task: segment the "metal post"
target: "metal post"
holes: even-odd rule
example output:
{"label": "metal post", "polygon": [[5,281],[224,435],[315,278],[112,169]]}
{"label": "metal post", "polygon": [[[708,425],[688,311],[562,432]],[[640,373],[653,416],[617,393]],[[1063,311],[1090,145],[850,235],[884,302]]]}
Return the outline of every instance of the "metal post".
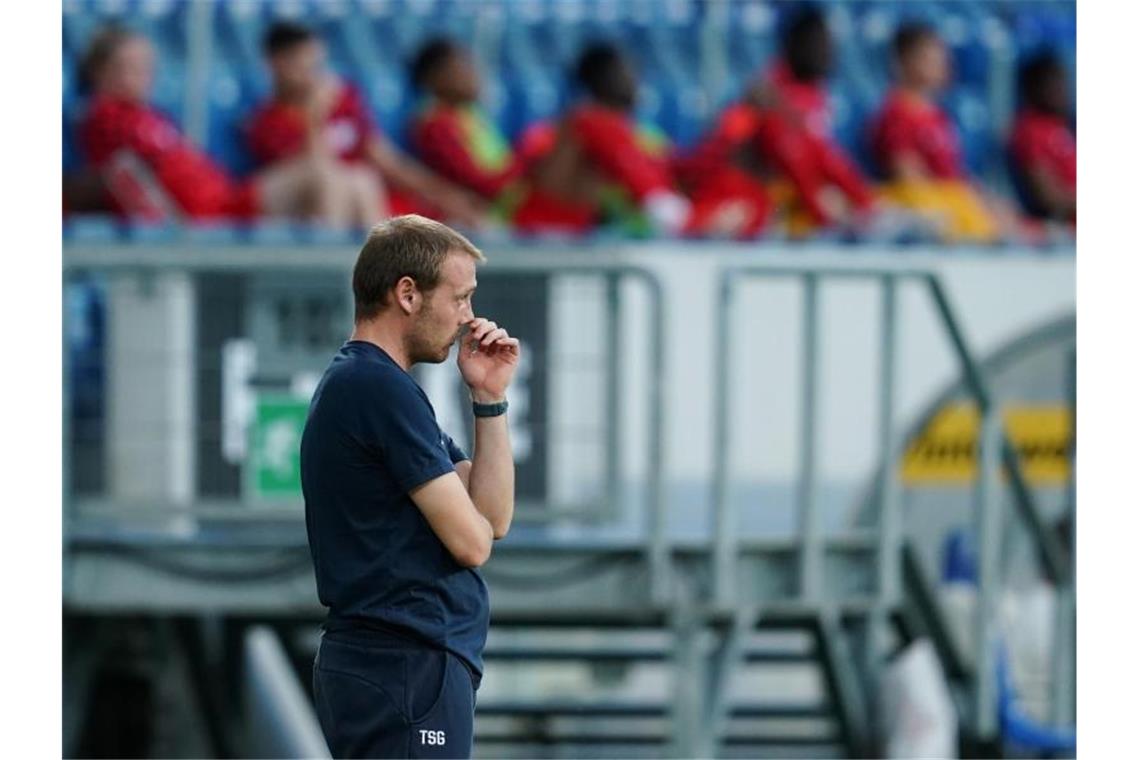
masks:
{"label": "metal post", "polygon": [[714,431],[712,455],[712,500],[714,523],[713,594],[716,605],[725,606],[733,604],[735,589],[735,555],[736,541],[735,517],[730,504],[729,421],[731,382],[731,315],[735,293],[730,272],[722,276],[719,287],[720,299],[716,306],[716,315],[714,367]]}
{"label": "metal post", "polygon": [[[1052,654],[1052,695],[1051,716],[1054,725],[1073,725],[1075,718],[1075,626],[1076,619],[1075,586],[1075,562],[1065,581],[1056,585],[1056,603]],[[1067,393],[1072,425],[1069,443],[1070,476],[1067,485],[1065,517],[1070,527],[1070,555],[1075,561],[1076,504],[1075,482],[1076,478],[1076,354],[1075,349],[1070,356],[1067,369]]]}
{"label": "metal post", "polygon": [[996,648],[999,636],[998,604],[1000,591],[1001,503],[999,488],[1002,429],[999,409],[992,403],[981,407],[980,449],[978,454],[979,470],[975,523],[977,528],[978,584],[976,620],[974,701],[973,705],[975,739],[986,743],[997,735],[997,718]]}
{"label": "metal post", "polygon": [[648,516],[650,587],[650,599],[656,603],[663,603],[668,597],[670,581],[670,559],[666,533],[666,507],[663,481],[666,428],[664,406],[667,397],[665,355],[666,315],[663,301],[664,297],[660,281],[651,275],[645,275],[645,281],[650,291],[651,355],[648,402],[649,406]]}
{"label": "metal post", "polygon": [[606,417],[605,474],[609,518],[616,518],[621,508],[622,476],[621,406],[620,395],[622,390],[621,375],[621,364],[623,358],[620,292],[621,281],[619,273],[609,272],[604,275],[606,286],[606,328],[609,332],[606,347]]}
{"label": "metal post", "polygon": [[[869,618],[863,645],[863,670],[869,693],[876,693],[878,666],[888,647],[890,611],[898,601],[901,575],[901,531],[896,467],[897,455],[894,428],[894,410],[897,288],[895,279],[888,275],[882,278],[882,308],[880,333],[879,408],[879,451],[882,464],[878,497],[878,541],[876,561],[877,578],[876,589],[877,597]],[[874,711],[875,705],[869,703],[869,710]]]}
{"label": "metal post", "polygon": [[800,593],[806,599],[817,599],[820,592],[821,548],[820,543],[815,465],[816,403],[818,335],[818,281],[816,273],[804,275],[802,380],[804,390],[801,408],[801,426],[799,509],[800,515],[801,543],[799,566]]}
{"label": "metal post", "polygon": [[882,324],[880,339],[879,447],[883,460],[883,468],[879,504],[878,590],[881,600],[887,605],[892,605],[897,601],[899,592],[901,531],[897,480],[895,476],[897,447],[894,426],[894,411],[896,348],[896,316],[897,294],[896,283],[893,277],[887,275],[883,280],[882,305]]}
{"label": "metal post", "polygon": [[289,758],[328,758],[329,751],[311,703],[297,679],[285,650],[278,636],[267,626],[256,626],[245,635],[244,650],[247,676],[246,687],[248,691],[249,725],[258,727],[251,738],[259,753],[264,752],[266,756]]}
{"label": "metal post", "polygon": [[[1058,585],[1068,573],[1068,558],[1054,535],[1048,528],[1021,470],[1018,453],[1002,432],[999,439],[1001,463],[1005,466],[1015,504],[1031,535],[1049,579]],[[983,409],[991,403],[991,396],[979,368],[966,344],[964,335],[950,306],[948,298],[936,275],[928,274],[925,279],[962,369],[964,384]]]}
{"label": "metal post", "polygon": [[673,658],[673,698],[671,704],[671,749],[670,756],[680,758],[708,756],[700,751],[706,727],[702,724],[706,709],[702,703],[706,681],[705,658],[701,648],[701,626],[699,617],[690,598],[680,598],[673,610],[672,630],[674,638]]}
{"label": "metal post", "polygon": [[720,755],[731,714],[730,695],[733,676],[744,664],[744,643],[759,621],[761,612],[758,607],[737,606],[730,621],[713,625],[714,645],[708,657],[706,694],[704,701],[704,740],[700,756],[715,757]]}

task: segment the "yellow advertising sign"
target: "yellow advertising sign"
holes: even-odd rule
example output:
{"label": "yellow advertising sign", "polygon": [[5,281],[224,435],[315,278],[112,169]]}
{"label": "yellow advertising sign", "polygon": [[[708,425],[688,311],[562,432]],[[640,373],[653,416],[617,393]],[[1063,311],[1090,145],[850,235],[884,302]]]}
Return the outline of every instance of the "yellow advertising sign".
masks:
{"label": "yellow advertising sign", "polygon": [[[978,472],[977,459],[980,419],[977,407],[971,403],[956,403],[945,407],[938,412],[922,432],[910,444],[901,462],[901,478],[906,485],[961,484],[975,481]],[[1070,467],[1068,450],[1072,428],[1072,416],[1068,408],[1063,404],[1009,405],[1001,410],[1006,434],[1019,453],[1023,473],[1030,485],[1063,485],[1069,477]]]}

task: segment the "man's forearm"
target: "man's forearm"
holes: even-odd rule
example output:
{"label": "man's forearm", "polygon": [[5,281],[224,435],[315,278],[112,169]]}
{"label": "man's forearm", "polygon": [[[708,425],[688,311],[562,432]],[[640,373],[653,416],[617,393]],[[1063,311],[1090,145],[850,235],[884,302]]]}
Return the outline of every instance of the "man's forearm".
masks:
{"label": "man's forearm", "polygon": [[476,418],[474,450],[468,490],[472,500],[478,510],[491,524],[495,538],[501,538],[509,531],[514,509],[514,484],[515,474],[506,414],[495,417]]}

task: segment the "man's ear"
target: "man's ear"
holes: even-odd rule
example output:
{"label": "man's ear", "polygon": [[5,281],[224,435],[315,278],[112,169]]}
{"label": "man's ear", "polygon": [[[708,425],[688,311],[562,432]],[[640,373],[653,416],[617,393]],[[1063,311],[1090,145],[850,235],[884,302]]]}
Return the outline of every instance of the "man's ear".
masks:
{"label": "man's ear", "polygon": [[416,312],[422,300],[422,296],[413,278],[409,276],[404,276],[399,279],[394,289],[397,305],[405,314],[412,314]]}

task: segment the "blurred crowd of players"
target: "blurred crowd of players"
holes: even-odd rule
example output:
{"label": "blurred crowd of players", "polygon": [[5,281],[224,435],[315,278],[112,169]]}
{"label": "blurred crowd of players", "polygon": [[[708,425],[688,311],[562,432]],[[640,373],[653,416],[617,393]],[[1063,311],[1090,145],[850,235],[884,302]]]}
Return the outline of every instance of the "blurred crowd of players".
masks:
{"label": "blurred crowd of players", "polygon": [[920,23],[901,23],[893,40],[893,84],[864,130],[875,171],[869,177],[831,136],[827,88],[834,48],[824,15],[809,6],[781,29],[779,53],[716,118],[692,149],[676,150],[661,131],[634,118],[638,74],[618,42],[595,42],[584,47],[571,74],[581,97],[556,118],[527,127],[513,146],[480,108],[481,80],[472,54],[460,41],[439,37],[423,44],[408,69],[422,100],[407,126],[409,151],[400,150],[375,122],[359,88],[330,72],[320,36],[298,22],[277,22],[266,32],[263,47],[273,92],[249,117],[241,132],[259,167],[248,177],[232,177],[148,102],[156,56],[147,38],[121,27],[105,27],[94,36],[80,67],[88,100],[76,132],[86,168],[64,182],[64,213],[103,211],[146,221],[237,222],[281,217],[339,228],[365,228],[388,215],[416,212],[471,229],[508,228],[522,234],[580,234],[606,225],[635,236],[749,239],[775,235],[800,238],[836,233],[872,236],[884,230],[903,230],[922,239],[950,242],[1030,242],[1073,233],[1076,216],[1076,154],[1071,97],[1065,68],[1054,53],[1043,49],[1019,63],[1017,112],[1004,147],[1016,194],[999,196],[966,170],[953,122],[938,101],[952,74],[947,48],[933,27]]}

